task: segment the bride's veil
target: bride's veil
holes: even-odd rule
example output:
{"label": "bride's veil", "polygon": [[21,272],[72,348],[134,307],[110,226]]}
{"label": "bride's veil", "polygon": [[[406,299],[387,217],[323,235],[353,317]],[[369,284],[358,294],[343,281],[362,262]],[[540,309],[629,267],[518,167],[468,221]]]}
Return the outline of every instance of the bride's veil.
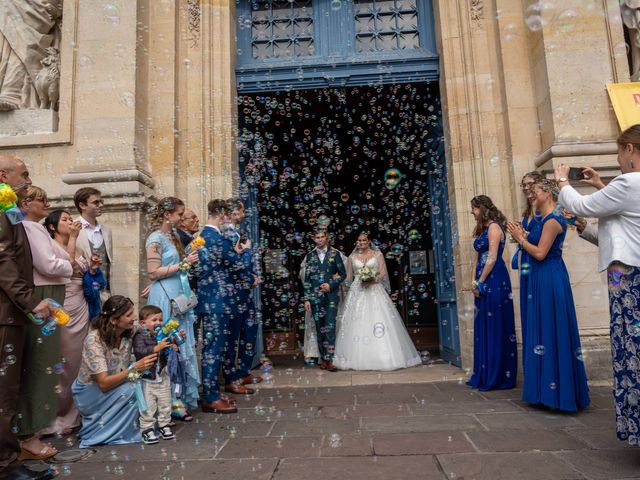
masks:
{"label": "bride's veil", "polygon": [[[387,293],[391,292],[390,282],[384,256],[379,247],[372,242],[370,242],[370,247],[374,252],[374,257],[377,263],[376,267],[376,271],[384,276],[378,282],[383,286]],[[354,278],[353,261],[358,252],[357,248],[355,248],[348,257],[347,268],[347,276],[346,283],[351,284]]]}

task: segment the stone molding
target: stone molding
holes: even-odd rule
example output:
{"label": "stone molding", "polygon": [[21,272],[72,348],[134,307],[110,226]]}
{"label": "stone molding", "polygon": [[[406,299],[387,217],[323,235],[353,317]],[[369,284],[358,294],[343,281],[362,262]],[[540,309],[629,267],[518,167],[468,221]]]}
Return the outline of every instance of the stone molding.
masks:
{"label": "stone molding", "polygon": [[484,21],[484,5],[483,0],[470,0],[470,16],[473,23],[478,26],[482,26]]}
{"label": "stone molding", "polygon": [[110,170],[83,172],[75,172],[66,174],[62,176],[62,181],[69,185],[74,185],[90,183],[108,183],[134,181],[138,182],[152,189],[155,187],[154,181],[149,174],[136,169],[128,169],[124,170]]}

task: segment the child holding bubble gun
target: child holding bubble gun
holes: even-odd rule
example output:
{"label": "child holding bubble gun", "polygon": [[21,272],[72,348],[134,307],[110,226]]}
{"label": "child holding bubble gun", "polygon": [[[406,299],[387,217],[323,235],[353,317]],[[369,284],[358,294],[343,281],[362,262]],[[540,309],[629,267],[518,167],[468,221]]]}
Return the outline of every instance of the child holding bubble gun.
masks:
{"label": "child holding bubble gun", "polygon": [[171,346],[175,335],[180,336],[172,327],[166,328],[170,322],[163,328],[163,316],[161,308],[151,305],[147,305],[140,310],[139,319],[142,326],[133,336],[133,351],[137,360],[153,353],[159,354],[158,358],[149,370],[144,372],[142,379],[142,388],[146,409],[140,408],[140,426],[142,434],[142,439],[145,444],[153,444],[158,443],[159,439],[155,428],[157,423],[159,434],[165,440],[169,440],[175,437],[170,427],[172,402],[171,397],[171,384],[167,368],[168,356],[160,353]]}

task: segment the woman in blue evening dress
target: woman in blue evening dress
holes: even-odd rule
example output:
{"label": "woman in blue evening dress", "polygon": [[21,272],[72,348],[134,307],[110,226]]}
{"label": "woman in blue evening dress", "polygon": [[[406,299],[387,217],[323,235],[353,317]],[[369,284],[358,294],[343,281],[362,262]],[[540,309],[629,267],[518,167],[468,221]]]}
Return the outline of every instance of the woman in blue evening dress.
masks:
{"label": "woman in blue evening dress", "polygon": [[178,321],[180,330],[184,330],[185,342],[180,345],[178,353],[185,369],[183,373],[184,379],[182,385],[172,384],[172,398],[173,402],[172,417],[186,421],[190,421],[194,418],[188,413],[187,408],[196,408],[199,396],[198,388],[200,380],[196,351],[196,341],[194,333],[195,314],[192,309],[181,315],[173,314],[171,300],[180,295],[190,296],[192,293],[189,286],[187,274],[181,271],[185,263],[194,264],[199,257],[195,251],[185,256],[180,242],[174,230],[181,220],[185,208],[182,200],[168,196],[157,204],[153,225],[156,229],[150,234],[146,242],[147,269],[153,284],[146,304],[158,306],[162,311],[165,323],[171,319]]}
{"label": "woman in blue evening dress", "polygon": [[472,211],[477,223],[475,234],[474,247],[478,254],[473,284],[475,299],[474,340],[474,356],[473,373],[467,384],[482,391],[497,389],[507,389],[515,387],[517,374],[517,344],[515,332],[514,313],[510,277],[502,257],[505,244],[504,225],[507,221],[488,196],[481,195],[471,199]]}
{"label": "woman in blue evening dress", "polygon": [[590,401],[573,297],[568,272],[562,258],[562,249],[567,227],[565,218],[556,211],[557,187],[554,181],[543,180],[536,183],[533,188],[537,210],[541,211],[540,227],[533,229],[525,239],[523,228],[515,224],[508,224],[509,231],[518,242],[531,256],[531,269],[527,286],[528,298],[526,314],[526,333],[523,348],[524,377],[523,400],[533,404],[539,404],[555,409],[573,412],[588,406]]}

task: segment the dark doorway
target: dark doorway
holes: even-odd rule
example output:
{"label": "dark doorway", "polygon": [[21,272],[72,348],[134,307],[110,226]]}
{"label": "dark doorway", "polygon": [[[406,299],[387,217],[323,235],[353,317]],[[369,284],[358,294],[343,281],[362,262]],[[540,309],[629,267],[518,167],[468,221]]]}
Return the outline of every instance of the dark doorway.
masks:
{"label": "dark doorway", "polygon": [[385,255],[392,288],[391,295],[416,345],[433,351],[438,349],[438,311],[432,216],[440,214],[439,196],[432,197],[434,171],[444,168],[437,158],[442,136],[438,85],[431,83],[297,90],[239,96],[241,166],[244,186],[253,192],[258,213],[260,246],[263,263],[262,314],[267,350],[292,350],[303,336],[299,329],[304,318],[298,272],[303,256],[313,247],[309,233],[319,225],[325,225],[333,239],[333,246],[350,255],[359,231],[367,230]]}

